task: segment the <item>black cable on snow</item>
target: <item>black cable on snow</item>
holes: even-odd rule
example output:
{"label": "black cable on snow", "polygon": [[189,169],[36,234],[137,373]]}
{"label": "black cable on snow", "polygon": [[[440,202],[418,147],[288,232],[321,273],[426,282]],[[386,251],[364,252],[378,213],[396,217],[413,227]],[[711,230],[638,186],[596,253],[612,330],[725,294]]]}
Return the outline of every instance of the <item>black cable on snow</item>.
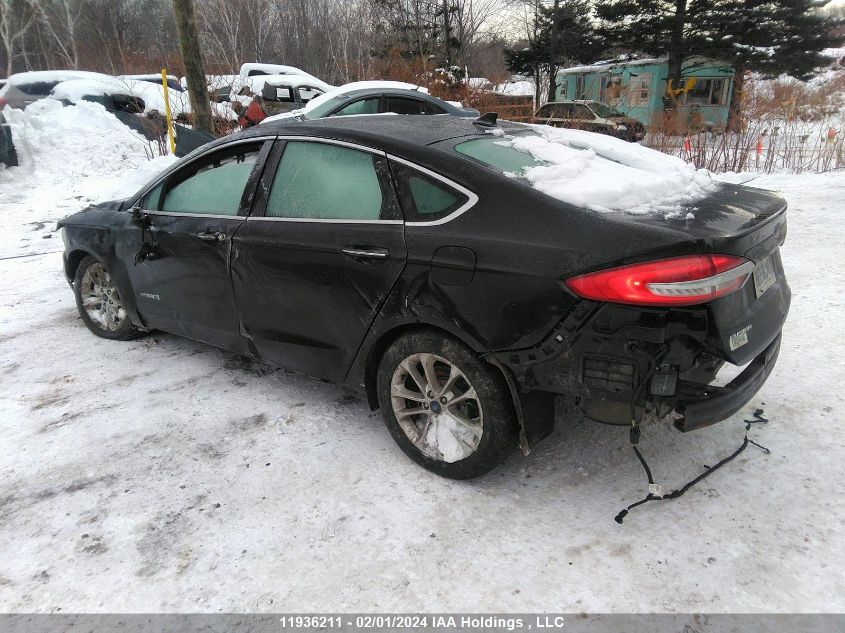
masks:
{"label": "black cable on snow", "polygon": [[[646,497],[630,505],[618,513],[614,519],[617,523],[622,524],[629,511],[650,501],[664,501],[678,498],[685,494],[688,490],[714,472],[737,457],[752,443],[769,455],[770,450],[749,438],[748,433],[753,423],[765,423],[769,421],[762,417],[763,410],[758,409],[754,414],[755,420],[745,420],[746,426],[746,432],[742,443],[738,449],[712,467],[705,465],[705,471],[682,487],[666,495],[660,496],[649,492]],[[646,474],[650,488],[655,485],[652,473],[644,457],[636,445],[632,443],[632,448]]]}

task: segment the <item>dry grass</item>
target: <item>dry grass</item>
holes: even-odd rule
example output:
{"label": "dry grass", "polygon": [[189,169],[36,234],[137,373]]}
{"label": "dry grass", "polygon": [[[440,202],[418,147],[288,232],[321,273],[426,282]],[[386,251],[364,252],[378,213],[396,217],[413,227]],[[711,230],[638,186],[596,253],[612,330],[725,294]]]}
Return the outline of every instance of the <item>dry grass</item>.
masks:
{"label": "dry grass", "polygon": [[743,116],[740,132],[727,132],[680,125],[674,120],[661,118],[651,125],[644,144],[664,152],[678,156],[700,167],[716,172],[733,171],[749,171],[822,172],[845,168],[845,74],[815,85],[792,81],[747,81],[743,97]]}

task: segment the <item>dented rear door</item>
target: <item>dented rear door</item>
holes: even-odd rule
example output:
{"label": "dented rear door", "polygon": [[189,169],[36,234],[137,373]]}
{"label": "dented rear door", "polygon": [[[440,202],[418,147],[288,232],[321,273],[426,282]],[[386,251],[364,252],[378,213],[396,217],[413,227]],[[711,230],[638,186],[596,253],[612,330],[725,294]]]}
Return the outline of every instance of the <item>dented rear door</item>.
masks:
{"label": "dented rear door", "polygon": [[342,380],[382,303],[403,270],[406,257],[403,224],[388,173],[384,153],[323,139],[300,139],[277,143],[266,167],[252,215],[233,237],[232,278],[243,334],[250,338],[254,353],[265,360],[281,366],[331,380]]}

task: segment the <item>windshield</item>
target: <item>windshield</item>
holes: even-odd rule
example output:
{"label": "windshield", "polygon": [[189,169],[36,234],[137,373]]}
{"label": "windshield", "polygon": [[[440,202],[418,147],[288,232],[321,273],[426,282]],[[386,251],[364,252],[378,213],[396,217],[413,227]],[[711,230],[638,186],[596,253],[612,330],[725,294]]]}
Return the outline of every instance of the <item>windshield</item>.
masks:
{"label": "windshield", "polygon": [[496,138],[484,138],[467,141],[456,145],[454,149],[460,154],[467,156],[494,168],[506,173],[519,174],[526,168],[544,164],[544,162],[534,157],[526,151],[520,151],[511,146],[510,142]]}
{"label": "windshield", "polygon": [[598,116],[604,118],[614,117],[621,116],[625,116],[624,114],[615,109],[610,106],[603,103],[590,103],[589,106],[592,111]]}

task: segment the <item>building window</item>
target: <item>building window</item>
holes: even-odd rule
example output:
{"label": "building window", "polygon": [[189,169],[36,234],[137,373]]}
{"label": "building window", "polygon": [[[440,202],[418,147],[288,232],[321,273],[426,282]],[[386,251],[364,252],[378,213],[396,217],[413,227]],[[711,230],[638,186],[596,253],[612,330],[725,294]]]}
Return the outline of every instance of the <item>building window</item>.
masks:
{"label": "building window", "polygon": [[684,99],[683,103],[691,105],[725,105],[727,97],[727,83],[726,79],[720,78],[698,78],[692,88],[684,94]]}
{"label": "building window", "polygon": [[632,74],[629,81],[629,105],[632,107],[648,107],[650,99],[651,74]]}

